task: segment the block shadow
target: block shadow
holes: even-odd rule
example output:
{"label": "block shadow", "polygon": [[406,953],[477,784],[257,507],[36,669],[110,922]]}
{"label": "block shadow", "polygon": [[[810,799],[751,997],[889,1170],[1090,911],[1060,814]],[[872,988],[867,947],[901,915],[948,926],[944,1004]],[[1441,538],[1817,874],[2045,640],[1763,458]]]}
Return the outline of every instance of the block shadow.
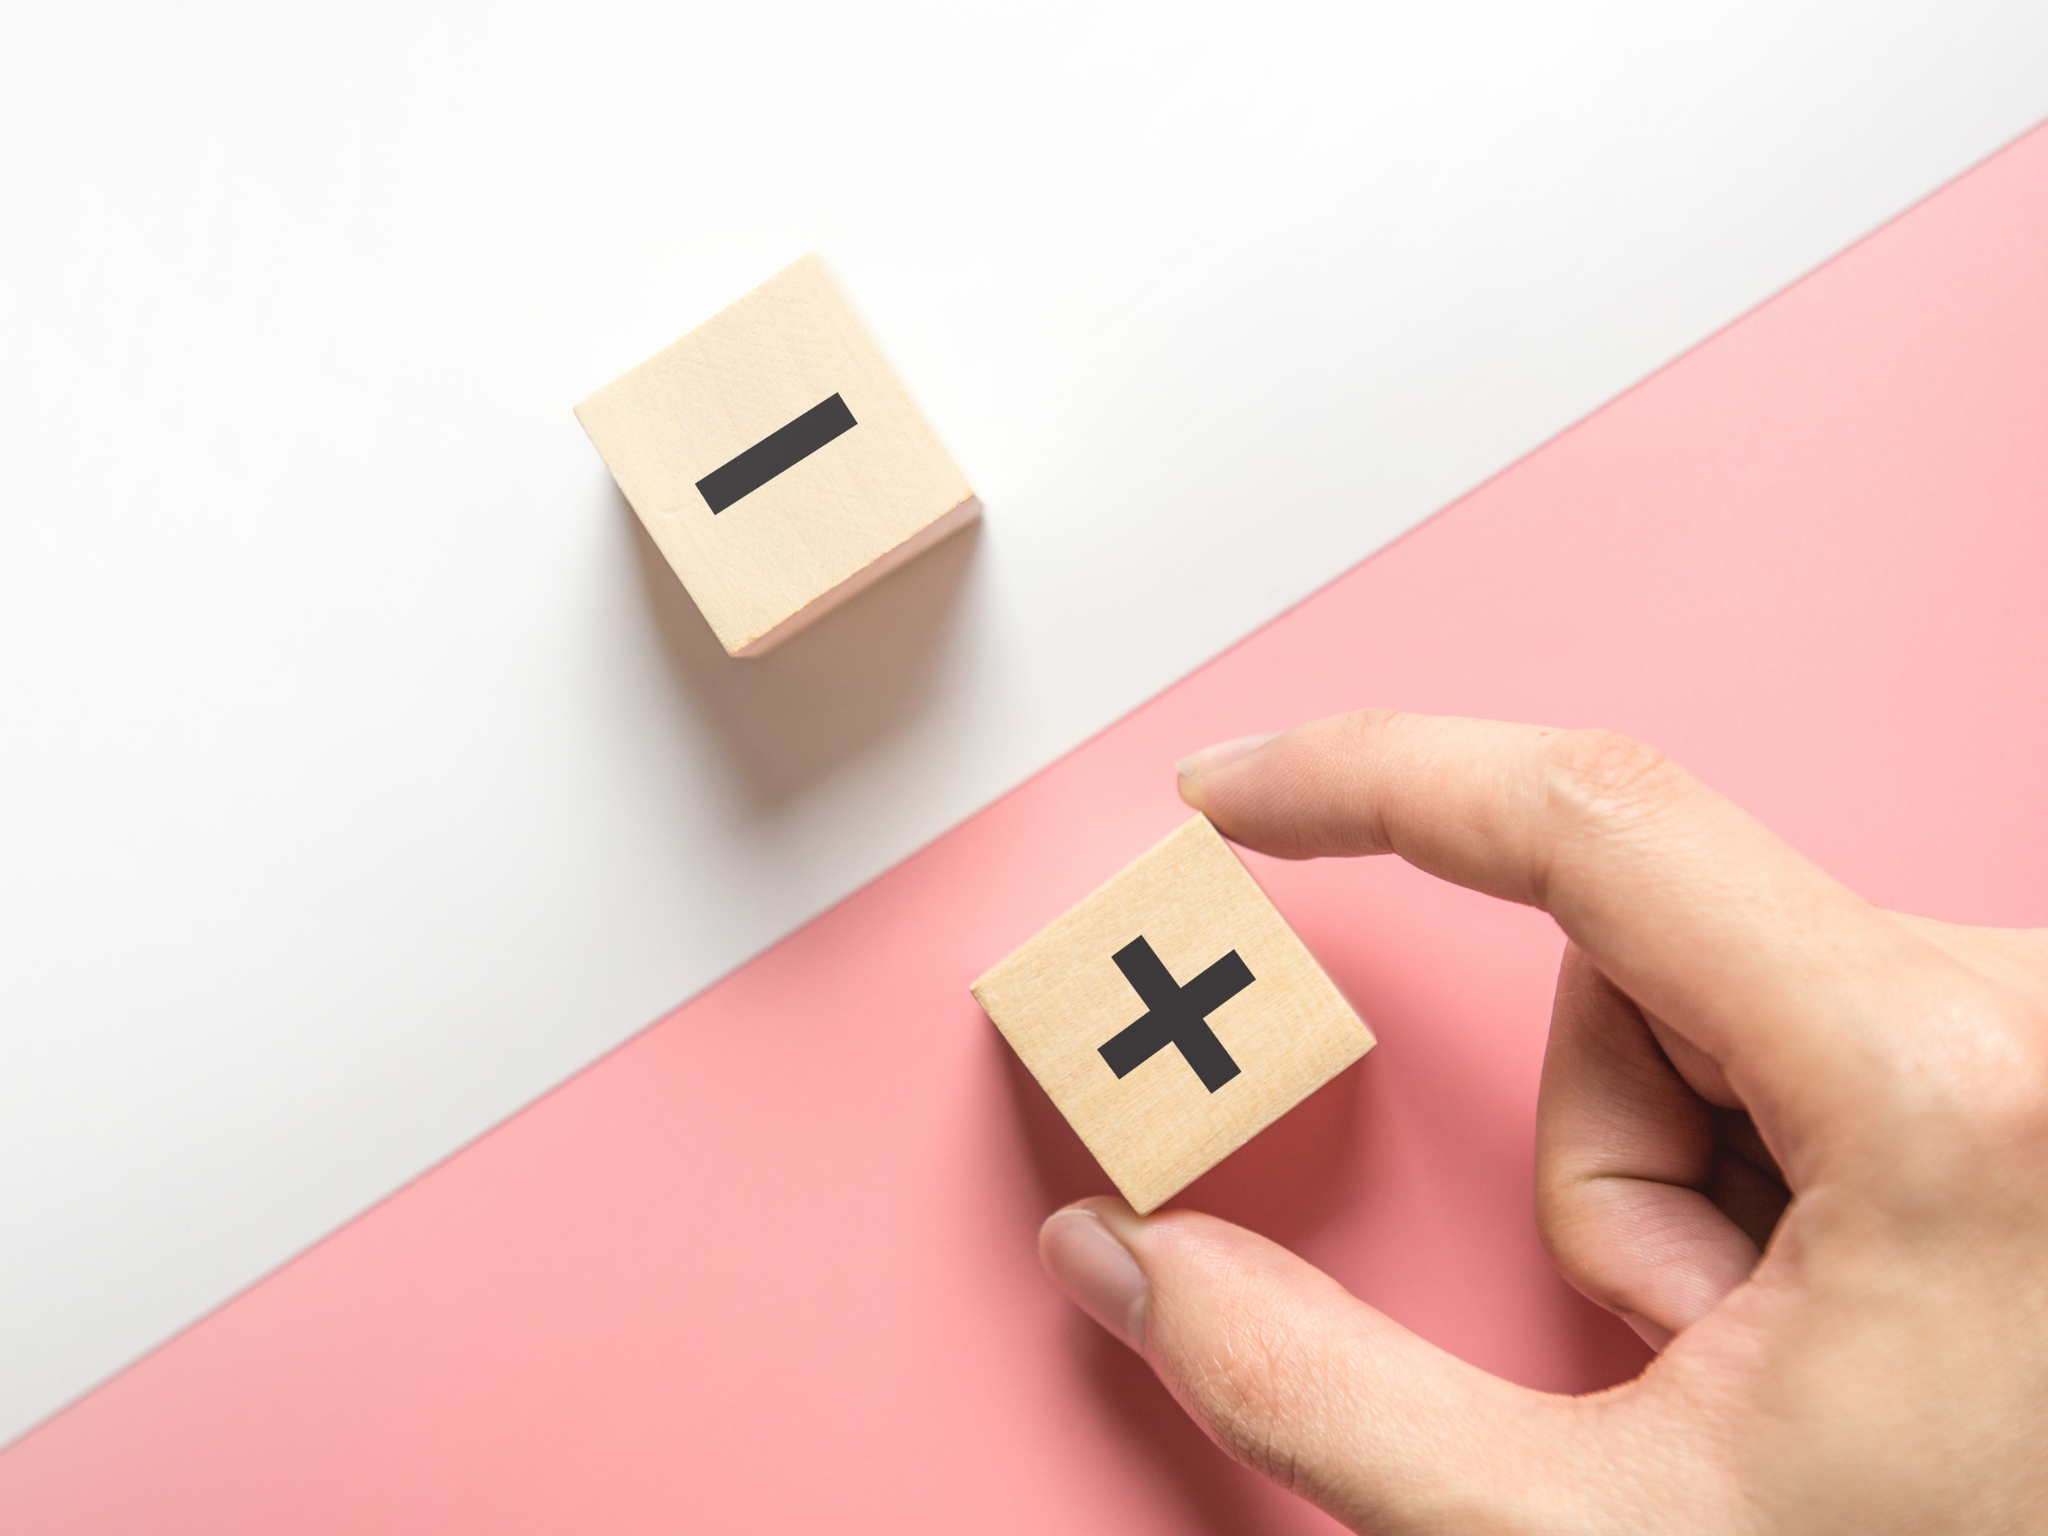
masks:
{"label": "block shadow", "polygon": [[[1368,1057],[1344,1071],[1167,1203],[1172,1207],[1197,1209],[1246,1227],[1289,1247],[1298,1245],[1353,1202],[1356,1162],[1353,1152],[1364,1122]],[[989,1028],[989,1049],[998,1057],[1020,1133],[1047,1212],[1088,1195],[1114,1193],[1114,1187],[1064,1117],[993,1027]]]}
{"label": "block shadow", "polygon": [[612,487],[613,514],[629,529],[648,610],[670,667],[701,715],[708,720],[757,810],[774,811],[915,716],[932,692],[980,545],[980,519],[955,532],[758,658],[729,657],[624,497]]}

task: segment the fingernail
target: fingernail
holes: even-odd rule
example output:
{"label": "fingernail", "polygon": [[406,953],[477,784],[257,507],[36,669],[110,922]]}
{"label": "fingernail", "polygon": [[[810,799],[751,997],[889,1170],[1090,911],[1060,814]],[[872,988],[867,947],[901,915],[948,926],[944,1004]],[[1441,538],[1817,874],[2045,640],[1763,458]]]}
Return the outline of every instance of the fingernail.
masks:
{"label": "fingernail", "polygon": [[1071,1207],[1055,1213],[1040,1231],[1040,1255],[1047,1270],[1069,1297],[1099,1323],[1134,1349],[1140,1348],[1147,1287],[1142,1271],[1128,1250],[1115,1237],[1105,1222],[1085,1207]]}
{"label": "fingernail", "polygon": [[1213,772],[1245,756],[1274,739],[1278,732],[1238,738],[1201,749],[1178,763],[1176,768],[1182,777],[1193,780]]}
{"label": "fingernail", "polygon": [[1647,1345],[1660,1354],[1668,1347],[1675,1335],[1672,1330],[1631,1311],[1619,1310],[1617,1315],[1630,1326]]}

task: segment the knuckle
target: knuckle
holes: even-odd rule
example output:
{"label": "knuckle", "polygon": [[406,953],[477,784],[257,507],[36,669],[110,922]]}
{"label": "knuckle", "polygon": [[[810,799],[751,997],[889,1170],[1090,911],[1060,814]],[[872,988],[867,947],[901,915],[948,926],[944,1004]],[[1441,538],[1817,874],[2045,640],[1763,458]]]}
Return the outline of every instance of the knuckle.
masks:
{"label": "knuckle", "polygon": [[1582,1174],[1567,1176],[1555,1170],[1550,1178],[1539,1177],[1536,1206],[1539,1240],[1561,1275],[1579,1292],[1602,1306],[1620,1305],[1622,1294],[1610,1281],[1600,1260],[1603,1225],[1593,1180]]}
{"label": "knuckle", "polygon": [[2048,1216],[2048,1020],[2028,1005],[1981,994],[1922,1012],[1917,1033],[1899,1050],[1882,1107],[1860,1152],[1872,1166],[1884,1169],[1891,1203],[1925,1221],[1942,1224],[2021,1198],[2030,1225]]}
{"label": "knuckle", "polygon": [[1559,1268],[1568,1272],[1574,1267],[1584,1202],[1582,1181],[1560,1167],[1555,1154],[1547,1159],[1539,1154],[1536,1171],[1534,1207],[1539,1239],[1549,1256]]}
{"label": "knuckle", "polygon": [[1998,998],[1975,1000],[1978,1006],[1932,1021],[1915,1086],[1943,1121],[1999,1152],[2048,1149],[2048,1025],[2036,1010]]}
{"label": "knuckle", "polygon": [[1690,781],[1684,771],[1658,750],[1622,733],[1604,729],[1559,732],[1544,741],[1541,766],[1547,802],[1577,820],[1607,824],[1637,820],[1671,803]]}

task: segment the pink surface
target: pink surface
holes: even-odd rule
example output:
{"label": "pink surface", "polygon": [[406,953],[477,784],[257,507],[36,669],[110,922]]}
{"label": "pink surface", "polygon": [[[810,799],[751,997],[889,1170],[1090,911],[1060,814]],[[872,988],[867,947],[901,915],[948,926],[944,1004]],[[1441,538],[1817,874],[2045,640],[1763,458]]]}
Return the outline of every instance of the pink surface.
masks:
{"label": "pink surface", "polygon": [[[1132,716],[0,1455],[0,1530],[31,1532],[666,1532],[679,1530],[1294,1531],[1327,1523],[1222,1461],[1142,1372],[1054,1296],[1035,1266],[1034,1228],[1052,1205],[1106,1185],[973,1006],[966,982],[1180,820],[1170,764],[1193,746],[1366,703],[1627,728],[1666,747],[1872,898],[1964,921],[2048,922],[2048,132],[2038,132]],[[1553,1278],[1528,1209],[1533,1095],[1559,938],[1546,919],[1438,886],[1395,864],[1254,865],[1257,875],[1381,1036],[1381,1048],[1186,1197],[1291,1242],[1374,1303],[1457,1352],[1525,1382],[1574,1391],[1625,1377],[1642,1359],[1630,1337]]]}

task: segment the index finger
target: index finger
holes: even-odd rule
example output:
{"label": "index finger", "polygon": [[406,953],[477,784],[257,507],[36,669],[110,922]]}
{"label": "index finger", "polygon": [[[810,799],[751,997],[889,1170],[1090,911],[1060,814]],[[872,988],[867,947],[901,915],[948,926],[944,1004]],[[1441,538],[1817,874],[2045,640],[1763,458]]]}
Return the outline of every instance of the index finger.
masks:
{"label": "index finger", "polygon": [[[1232,840],[1288,858],[1392,852],[1442,879],[1548,911],[1606,976],[1716,1059],[1752,1111],[1790,1113],[1794,1129],[1810,1115],[1869,1105],[1871,1092],[1896,1075],[1895,1045],[1915,1021],[1914,993],[1954,983],[1945,957],[1814,867],[1770,831],[1657,752],[1626,736],[1370,710],[1305,725],[1216,767],[1193,758],[1183,772],[1182,795]],[[1773,1149],[1797,1162],[1797,1146]]]}

